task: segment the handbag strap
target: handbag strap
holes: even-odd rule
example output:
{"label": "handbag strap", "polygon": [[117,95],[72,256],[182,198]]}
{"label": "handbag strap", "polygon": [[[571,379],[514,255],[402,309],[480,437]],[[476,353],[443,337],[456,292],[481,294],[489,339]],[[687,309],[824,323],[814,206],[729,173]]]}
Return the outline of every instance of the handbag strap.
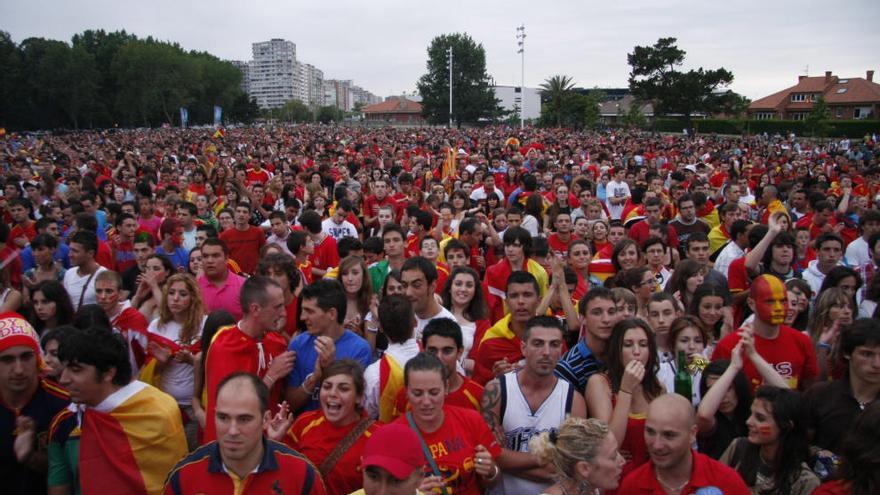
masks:
{"label": "handbag strap", "polygon": [[326,477],[329,472],[333,469],[338,461],[354,444],[357,440],[374,422],[371,418],[365,417],[341,440],[320,465],[318,469],[322,477]]}
{"label": "handbag strap", "polygon": [[[411,410],[406,413],[407,420],[411,428],[416,434],[419,440],[423,450],[423,453],[429,464],[435,476],[442,478],[439,468],[433,458],[427,445],[414,421]],[[444,495],[449,495],[448,491],[445,485],[441,485],[441,493]]]}
{"label": "handbag strap", "polygon": [[89,285],[94,277],[98,273],[99,269],[95,269],[97,270],[90,275],[82,289],[78,304],[76,309],[78,310],[83,304],[85,294]]}

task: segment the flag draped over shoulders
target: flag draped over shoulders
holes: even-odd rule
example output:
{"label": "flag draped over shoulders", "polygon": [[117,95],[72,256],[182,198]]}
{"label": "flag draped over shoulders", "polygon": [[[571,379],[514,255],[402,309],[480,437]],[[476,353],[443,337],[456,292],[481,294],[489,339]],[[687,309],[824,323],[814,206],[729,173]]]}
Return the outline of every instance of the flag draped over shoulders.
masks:
{"label": "flag draped over shoulders", "polygon": [[99,407],[86,409],[82,416],[79,459],[79,467],[82,493],[105,495],[120,494],[158,494],[162,492],[165,479],[168,473],[187,452],[187,446],[178,405],[173,398],[157,389],[142,382],[136,381],[127,385],[109,397]]}

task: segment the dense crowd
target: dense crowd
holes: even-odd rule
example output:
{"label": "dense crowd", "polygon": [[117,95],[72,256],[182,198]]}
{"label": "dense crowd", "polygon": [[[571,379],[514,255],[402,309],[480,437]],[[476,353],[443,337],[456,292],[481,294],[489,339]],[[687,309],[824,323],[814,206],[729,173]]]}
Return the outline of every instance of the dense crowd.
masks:
{"label": "dense crowd", "polygon": [[0,213],[0,470],[10,493],[91,494],[139,493],[470,494],[877,494],[880,490],[880,281],[880,153],[875,137],[813,141],[792,135],[728,137],[502,128],[401,130],[298,126],[191,130],[166,129],[2,136]]}

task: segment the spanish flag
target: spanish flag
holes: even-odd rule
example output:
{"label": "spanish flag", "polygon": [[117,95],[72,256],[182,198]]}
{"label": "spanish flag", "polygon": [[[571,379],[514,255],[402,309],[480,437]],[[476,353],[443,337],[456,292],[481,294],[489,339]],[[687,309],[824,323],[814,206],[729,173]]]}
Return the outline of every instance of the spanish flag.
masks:
{"label": "spanish flag", "polygon": [[214,134],[213,136],[215,139],[220,138],[224,138],[225,136],[225,132],[222,128],[218,128]]}
{"label": "spanish flag", "polygon": [[446,153],[446,157],[443,164],[442,169],[441,176],[441,180],[444,180],[448,178],[454,178],[456,173],[456,153],[451,146],[447,146]]}
{"label": "spanish flag", "polygon": [[[507,258],[504,258],[487,269],[483,282],[491,321],[497,321],[509,313],[506,301],[506,287],[508,278],[514,270]],[[516,270],[525,270],[532,274],[538,282],[540,292],[539,296],[543,297],[548,287],[548,275],[543,266],[531,259],[527,259],[523,267],[516,268]]]}
{"label": "spanish flag", "polygon": [[[193,355],[198,354],[201,350],[201,342],[197,340],[196,342],[190,345],[181,345],[171,340],[151,332],[148,336],[148,342],[155,342],[160,345],[167,348],[171,351],[171,359],[178,353],[184,350],[188,351]],[[161,373],[157,372],[157,367],[158,361],[152,354],[148,354],[139,374],[139,380],[159,388],[161,381]]]}
{"label": "spanish flag", "polygon": [[388,423],[404,412],[396,409],[398,392],[404,388],[404,376],[403,367],[392,357],[386,353],[381,359],[379,364],[380,374],[380,380],[379,385],[380,389],[379,406],[379,422]]}
{"label": "spanish flag", "polygon": [[82,413],[79,464],[81,493],[106,495],[119,494],[160,494],[163,490],[165,478],[178,461],[186,455],[187,447],[179,407],[172,397],[151,386],[139,381],[133,381],[110,396],[97,408],[88,408]]}

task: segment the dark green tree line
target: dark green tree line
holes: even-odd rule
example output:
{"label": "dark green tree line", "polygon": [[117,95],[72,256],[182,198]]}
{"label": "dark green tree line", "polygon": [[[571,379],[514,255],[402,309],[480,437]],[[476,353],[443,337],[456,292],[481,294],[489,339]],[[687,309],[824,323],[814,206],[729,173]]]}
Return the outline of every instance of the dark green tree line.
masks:
{"label": "dark green tree line", "polygon": [[218,105],[224,108],[224,119],[235,122],[251,122],[257,115],[256,105],[240,90],[241,72],[231,64],[205,52],[187,51],[175,43],[159,41],[150,37],[140,39],[123,31],[108,33],[102,30],[89,30],[74,36],[70,43],[40,38],[27,38],[17,45],[6,32],[0,32],[0,125],[12,129],[90,128],[141,126],[180,125],[179,107],[188,108],[190,125],[213,123],[213,106]]}

